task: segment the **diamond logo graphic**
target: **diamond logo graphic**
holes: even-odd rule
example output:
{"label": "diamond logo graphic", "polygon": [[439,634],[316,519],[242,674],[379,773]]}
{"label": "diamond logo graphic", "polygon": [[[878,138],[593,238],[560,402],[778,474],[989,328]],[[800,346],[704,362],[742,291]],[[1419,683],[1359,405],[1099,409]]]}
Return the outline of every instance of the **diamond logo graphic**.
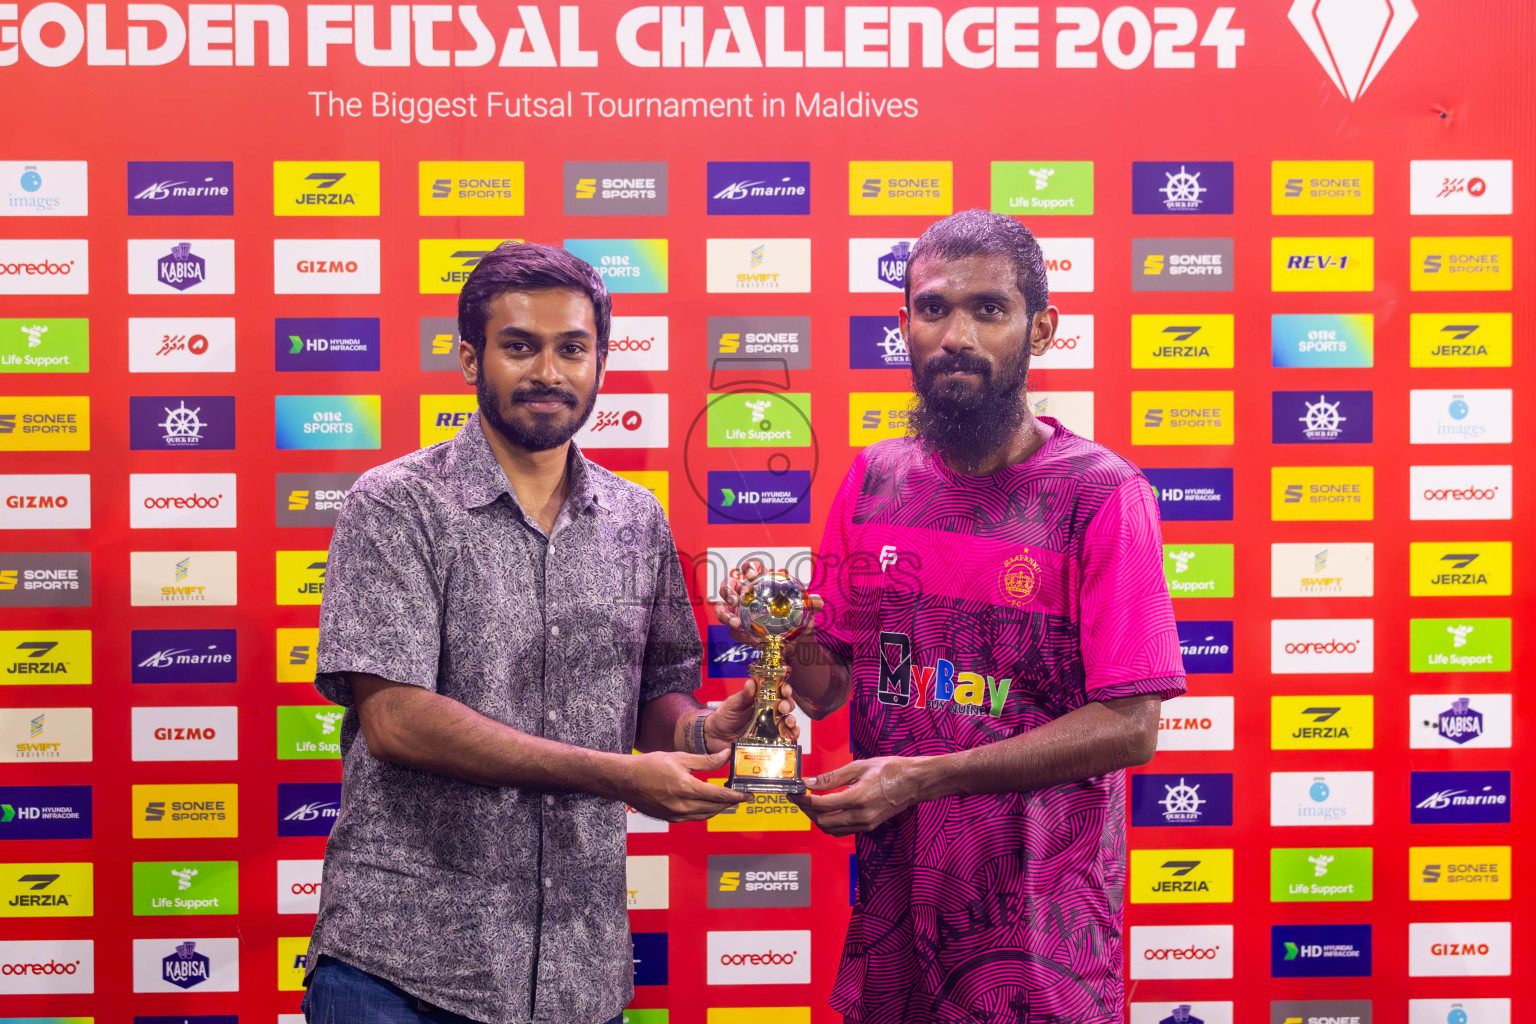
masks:
{"label": "diamond logo graphic", "polygon": [[1419,15],[1412,0],[1295,0],[1290,9],[1288,17],[1334,84],[1353,102],[1365,91],[1400,44]]}

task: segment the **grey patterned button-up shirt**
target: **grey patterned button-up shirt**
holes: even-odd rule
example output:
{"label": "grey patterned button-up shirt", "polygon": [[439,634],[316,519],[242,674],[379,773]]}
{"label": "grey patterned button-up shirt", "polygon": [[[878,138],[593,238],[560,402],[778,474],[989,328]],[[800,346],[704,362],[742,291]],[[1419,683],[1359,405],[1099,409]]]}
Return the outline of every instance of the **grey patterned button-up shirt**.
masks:
{"label": "grey patterned button-up shirt", "polygon": [[307,964],[327,954],[385,979],[435,1005],[492,1024],[590,1024],[617,1015],[631,998],[633,972],[625,893],[625,807],[594,796],[480,786],[374,759],[367,749],[344,672],[368,673],[442,694],[521,732],[598,750],[625,754],[633,748],[639,704],[671,692],[691,692],[699,685],[702,647],[668,524],[654,496],[590,462],[571,446],[571,492],[549,536],[521,509],[474,416],[456,437],[364,473],[344,502],[332,540],[320,624],[317,689],[347,710],[342,725],[342,804],[326,849],[321,903]]}

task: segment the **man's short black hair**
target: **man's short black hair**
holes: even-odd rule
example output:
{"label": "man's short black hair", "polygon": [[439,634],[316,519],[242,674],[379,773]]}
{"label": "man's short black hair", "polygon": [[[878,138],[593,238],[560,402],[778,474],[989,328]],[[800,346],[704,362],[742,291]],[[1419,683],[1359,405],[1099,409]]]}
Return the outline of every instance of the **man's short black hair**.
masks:
{"label": "man's short black hair", "polygon": [[611,329],[612,301],[601,275],[589,264],[561,248],[534,243],[509,241],[502,243],[481,259],[471,272],[459,295],[458,326],[461,337],[471,345],[478,357],[483,357],[486,343],[485,327],[490,315],[490,303],[500,294],[510,291],[522,292],[559,288],[586,294],[593,306],[599,362],[606,359]]}
{"label": "man's short black hair", "polygon": [[912,268],[921,260],[951,261],[973,256],[1007,256],[1015,267],[1018,289],[1025,298],[1027,315],[1030,320],[1049,305],[1049,288],[1042,250],[1031,231],[1014,218],[980,209],[970,209],[952,215],[931,224],[909,251],[904,282],[905,303],[910,309]]}

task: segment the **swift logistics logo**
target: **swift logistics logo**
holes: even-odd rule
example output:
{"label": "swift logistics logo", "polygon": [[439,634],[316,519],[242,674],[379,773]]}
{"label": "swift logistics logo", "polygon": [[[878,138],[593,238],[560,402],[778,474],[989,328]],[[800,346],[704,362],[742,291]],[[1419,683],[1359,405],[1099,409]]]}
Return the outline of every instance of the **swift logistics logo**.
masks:
{"label": "swift logistics logo", "polygon": [[236,412],[234,396],[181,395],[129,396],[129,449],[139,451],[233,450],[236,443]]}
{"label": "swift logistics logo", "polygon": [[37,630],[0,630],[0,685],[86,685],[92,683],[92,635],[90,630]]}
{"label": "swift logistics logo", "polygon": [[1289,696],[1271,696],[1271,750],[1288,750],[1372,749],[1374,745],[1374,696],[1368,695]]}
{"label": "swift logistics logo", "polygon": [[1129,776],[1132,826],[1140,827],[1231,826],[1233,818],[1233,776],[1229,773],[1138,774]]}
{"label": "swift logistics logo", "polygon": [[1512,542],[1507,541],[1477,541],[1443,542],[1410,542],[1410,596],[1510,596],[1513,586]]}
{"label": "swift logistics logo", "polygon": [[1513,439],[1513,391],[1509,389],[1463,389],[1453,390],[1410,389],[1410,444],[1510,444]]}
{"label": "swift logistics logo", "polygon": [[1271,517],[1273,521],[1361,521],[1374,519],[1374,468],[1370,466],[1278,466],[1271,469]]}
{"label": "swift logistics logo", "polygon": [[1512,694],[1462,693],[1457,695],[1429,694],[1411,694],[1409,711],[1410,749],[1443,749],[1510,748],[1512,744]]}
{"label": "swift logistics logo", "polygon": [[350,317],[327,317],[323,318],[276,318],[274,324],[275,370],[282,371],[378,371],[380,364],[380,322],[378,318]]}
{"label": "swift logistics logo", "polygon": [[282,836],[328,836],[333,825],[338,816],[341,798],[341,784],[336,783],[279,783],[277,802],[277,835]]}
{"label": "swift logistics logo", "polygon": [[1372,161],[1273,161],[1271,173],[1271,206],[1273,215],[1371,215],[1374,207],[1374,166]]}
{"label": "swift logistics logo", "polygon": [[1318,542],[1314,543],[1272,543],[1271,548],[1271,597],[1371,597],[1374,591],[1374,545],[1370,542],[1351,543]]}
{"label": "swift logistics logo", "polygon": [[1337,924],[1333,925],[1271,925],[1271,977],[1282,978],[1345,977],[1369,977],[1372,972],[1372,930],[1370,925]]}
{"label": "swift logistics logo", "polygon": [[136,839],[237,838],[239,817],[238,785],[234,784],[171,784],[167,785],[133,785],[132,790],[132,836]]}
{"label": "swift logistics logo", "polygon": [[92,790],[90,786],[0,786],[0,840],[15,839],[59,839],[92,838]]}
{"label": "swift logistics logo", "polygon": [[235,244],[233,239],[128,239],[127,291],[131,294],[182,295],[205,294],[234,294],[236,290]]}
{"label": "swift logistics logo", "polygon": [[1235,720],[1235,699],[1230,696],[1185,696],[1177,704],[1165,706],[1160,712],[1157,745],[1159,750],[1191,751],[1196,750],[1234,750]]}
{"label": "swift logistics logo", "polygon": [[504,240],[493,238],[463,239],[422,238],[418,242],[418,285],[420,294],[438,294],[457,295],[481,259],[490,254]]}
{"label": "swift logistics logo", "polygon": [[131,682],[135,684],[164,683],[232,683],[237,681],[237,629],[137,629],[131,631]]}
{"label": "swift logistics logo", "polygon": [[1271,318],[1271,348],[1272,366],[1279,368],[1341,368],[1370,367],[1374,365],[1374,314],[1273,314]]}
{"label": "swift logistics logo", "polygon": [[758,366],[767,369],[809,369],[810,362],[811,317],[802,316],[712,316],[707,319],[707,355],[709,367],[728,366],[732,368]]}
{"label": "swift logistics logo", "polygon": [[89,553],[29,553],[0,553],[0,608],[15,607],[88,607],[92,604],[91,557]]}
{"label": "swift logistics logo", "polygon": [[1506,977],[1510,975],[1512,962],[1511,923],[1507,922],[1413,922],[1409,924],[1409,977]]}
{"label": "swift logistics logo", "polygon": [[1233,271],[1233,238],[1134,238],[1132,242],[1132,290],[1136,292],[1153,291],[1232,291],[1234,286]]}
{"label": "swift logistics logo", "polygon": [[1232,368],[1234,364],[1235,344],[1234,317],[1230,314],[1131,314],[1131,364],[1134,369],[1193,368]]}
{"label": "swift logistics logo", "polygon": [[129,161],[127,165],[127,211],[130,216],[232,216],[235,210],[234,165],[232,161]]}
{"label": "swift logistics logo", "polygon": [[[1085,439],[1092,440],[1094,435],[1094,391],[1032,391],[1027,394],[1033,416],[1054,418]],[[909,404],[912,396],[903,393]]]}
{"label": "swift logistics logo", "polygon": [[84,239],[20,239],[16,240],[0,240],[0,295],[85,295],[89,293],[89,242]]}
{"label": "swift logistics logo", "polygon": [[0,216],[51,217],[88,215],[88,169],[86,161],[32,161],[0,161]]}
{"label": "swift logistics logo", "polygon": [[627,892],[627,910],[653,909],[668,910],[670,900],[669,857],[665,855],[628,855],[625,859],[625,885]]}
{"label": "swift logistics logo", "polygon": [[1343,675],[1373,672],[1374,619],[1271,619],[1271,673],[1278,674],[1338,673]]}
{"label": "swift logistics logo", "polygon": [[1229,468],[1147,468],[1143,472],[1154,489],[1163,521],[1230,521],[1233,517],[1233,470]]}
{"label": "swift logistics logo", "polygon": [[1232,903],[1234,898],[1233,849],[1181,849],[1136,849],[1129,852],[1129,879],[1126,888],[1131,903]]}
{"label": "swift logistics logo", "polygon": [[0,452],[45,451],[86,451],[90,449],[91,427],[90,398],[86,396],[0,396]]}
{"label": "swift logistics logo", "polygon": [[1512,620],[1508,618],[1414,619],[1409,622],[1409,672],[1506,672],[1512,670]]}
{"label": "swift logistics logo", "polygon": [[381,447],[381,398],[377,395],[276,395],[274,399],[276,445],[277,449],[307,449],[340,450],[377,449]]}
{"label": "swift logistics logo", "polygon": [[1511,897],[1512,849],[1508,846],[1463,846],[1429,847],[1411,846],[1409,850],[1409,901],[1482,900],[1508,901]]}
{"label": "swift logistics logo", "polygon": [[1130,977],[1135,980],[1152,979],[1233,978],[1233,925],[1198,925],[1152,926],[1131,926],[1126,951]]}
{"label": "swift logistics logo", "polygon": [[1371,443],[1373,439],[1373,393],[1369,391],[1353,391],[1305,392],[1277,391],[1272,393],[1272,444],[1304,444]]}
{"label": "swift logistics logo", "polygon": [[1410,165],[1410,213],[1414,215],[1507,215],[1513,213],[1513,162],[1509,160],[1411,160]]}
{"label": "swift logistics logo", "polygon": [[1507,367],[1512,365],[1513,349],[1513,317],[1509,312],[1470,312],[1466,313],[1410,313],[1410,367]]}
{"label": "swift logistics logo", "polygon": [[850,161],[848,176],[849,214],[854,215],[926,215],[947,216],[953,212],[953,167],[950,161]]}
{"label": "swift logistics logo", "polygon": [[81,373],[89,371],[89,321],[84,318],[0,318],[0,373]]}
{"label": "swift logistics logo", "polygon": [[275,216],[312,216],[349,217],[378,216],[380,211],[380,164],[375,161],[273,161],[273,212]]}
{"label": "swift logistics logo", "polygon": [[1230,391],[1132,391],[1131,396],[1131,429],[1133,445],[1229,445],[1234,443],[1234,393]]}
{"label": "swift logistics logo", "polygon": [[321,526],[333,528],[346,495],[360,476],[355,473],[278,473],[276,477],[275,510],[277,527]]}
{"label": "swift logistics logo", "polygon": [[713,855],[708,858],[707,883],[707,905],[713,909],[787,907],[809,907],[811,900],[811,860],[808,854],[783,855]]}
{"label": "swift logistics logo", "polygon": [[711,293],[775,292],[802,293],[811,291],[811,246],[809,238],[708,238],[706,242],[706,290]]}
{"label": "swift logistics logo", "polygon": [[1234,546],[1230,544],[1165,544],[1163,546],[1163,572],[1171,595],[1177,597],[1232,597],[1234,593]]}
{"label": "swift logistics logo", "polygon": [[524,164],[520,161],[419,161],[418,166],[418,213],[422,216],[520,216],[524,214]]}
{"label": "swift logistics logo", "polygon": [[1038,161],[1030,162],[992,161],[991,166],[991,212],[1017,216],[1049,214],[1054,215],[1091,215],[1094,211],[1094,166],[1092,161]]}
{"label": "swift logistics logo", "polygon": [[273,240],[274,293],[330,295],[380,293],[381,260],[379,239],[299,238]]}
{"label": "swift logistics logo", "polygon": [[232,551],[138,551],[130,553],[131,589],[131,605],[136,606],[185,605],[233,605],[237,603],[236,552]]}
{"label": "swift logistics logo", "polygon": [[91,525],[91,491],[89,474],[39,474],[35,475],[0,475],[0,530],[23,529],[89,529]]}
{"label": "swift logistics logo", "polygon": [[328,562],[328,551],[322,550],[276,551],[276,603],[280,605],[321,605]]}
{"label": "swift logistics logo", "polygon": [[647,239],[565,239],[562,244],[570,253],[587,262],[599,273],[611,293],[665,293],[668,289],[668,239]]}
{"label": "swift logistics logo", "polygon": [[93,760],[92,708],[68,708],[8,707],[0,709],[0,763],[87,762]]}
{"label": "swift logistics logo", "polygon": [[668,211],[668,171],[666,162],[595,162],[567,161],[563,171],[563,212],[568,216],[595,215],[628,215],[661,216]]}
{"label": "swift logistics logo", "polygon": [[1135,161],[1132,165],[1132,214],[1192,215],[1199,214],[1233,214],[1234,190],[1234,164],[1229,161],[1198,161],[1164,162]]}
{"label": "swift logistics logo", "polygon": [[1272,237],[1271,242],[1271,290],[1277,292],[1368,292],[1374,290],[1374,239],[1370,237]]}
{"label": "swift logistics logo", "polygon": [[1415,771],[1410,774],[1410,824],[1468,824],[1507,823],[1512,820],[1511,799],[1511,773],[1507,771]]}
{"label": "swift logistics logo", "polygon": [[1373,848],[1361,848],[1272,848],[1270,852],[1270,898],[1272,902],[1370,902],[1373,898]]}
{"label": "swift logistics logo", "polygon": [[93,864],[77,862],[55,863],[12,863],[0,866],[0,918],[44,918],[89,917],[94,915]]}
{"label": "swift logistics logo", "polygon": [[278,683],[313,683],[315,679],[319,632],[317,628],[277,628],[276,633],[275,648],[276,654],[275,677]]}
{"label": "swift logistics logo", "polygon": [[1413,291],[1508,291],[1513,287],[1512,237],[1508,236],[1476,237],[1414,237],[1410,239],[1410,286]]}
{"label": "swift logistics logo", "polygon": [[1418,16],[1414,0],[1403,0],[1377,8],[1346,8],[1341,15],[1337,6],[1330,11],[1322,10],[1322,0],[1294,0],[1288,14],[1288,18],[1332,82],[1351,103],[1357,100],[1371,84],[1403,40]]}
{"label": "swift logistics logo", "polygon": [[1180,620],[1177,625],[1181,657],[1186,673],[1195,674],[1229,674],[1233,672],[1233,652],[1234,644],[1233,623],[1229,621],[1194,621]]}
{"label": "swift logistics logo", "polygon": [[194,707],[134,707],[131,714],[132,760],[136,762],[233,761],[238,758],[238,708],[231,706],[198,706]]}
{"label": "swift logistics logo", "polygon": [[1372,825],[1374,821],[1374,773],[1370,771],[1332,772],[1271,772],[1270,826]]}
{"label": "swift logistics logo", "polygon": [[709,161],[706,166],[707,215],[810,215],[810,165],[809,161],[743,162]]}

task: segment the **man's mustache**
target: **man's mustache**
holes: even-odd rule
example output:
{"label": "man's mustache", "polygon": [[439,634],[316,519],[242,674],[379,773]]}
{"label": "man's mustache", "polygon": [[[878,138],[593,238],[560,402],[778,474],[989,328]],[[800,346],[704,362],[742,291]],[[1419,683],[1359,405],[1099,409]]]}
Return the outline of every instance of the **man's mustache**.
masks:
{"label": "man's mustache", "polygon": [[943,353],[932,358],[924,366],[924,374],[931,379],[941,374],[961,372],[974,373],[985,379],[990,379],[992,372],[991,364],[980,356],[966,351]]}
{"label": "man's mustache", "polygon": [[515,403],[522,403],[558,401],[571,406],[578,405],[576,396],[572,392],[559,388],[551,388],[547,389],[539,388],[523,387],[512,392],[508,401]]}

